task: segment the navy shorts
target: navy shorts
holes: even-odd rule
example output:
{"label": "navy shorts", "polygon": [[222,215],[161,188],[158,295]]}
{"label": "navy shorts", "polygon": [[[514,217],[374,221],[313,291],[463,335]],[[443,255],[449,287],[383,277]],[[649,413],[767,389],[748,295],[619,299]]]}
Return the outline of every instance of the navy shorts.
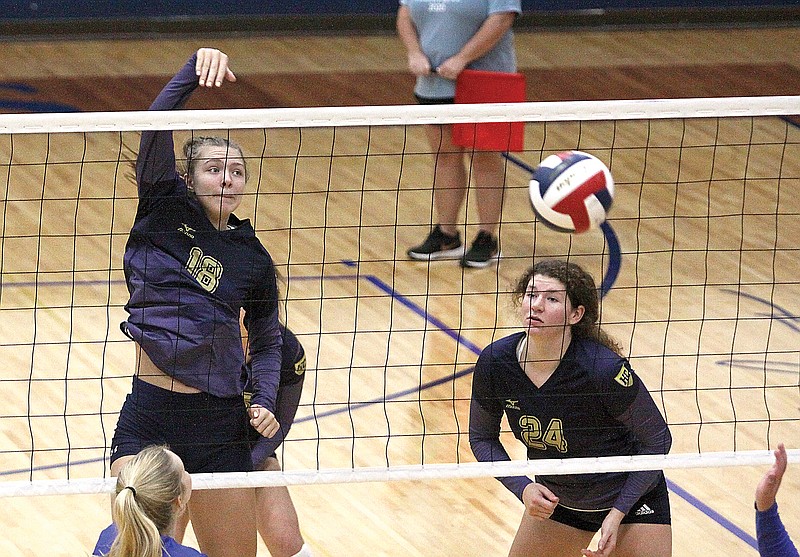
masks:
{"label": "navy shorts", "polygon": [[165,444],[182,459],[188,473],[231,472],[248,472],[253,470],[248,441],[249,420],[242,397],[222,398],[205,393],[187,394],[165,390],[134,377],[132,391],[126,398],[119,416],[111,446],[111,463],[123,456],[135,455],[146,446],[154,444]]}
{"label": "navy shorts", "polygon": [[[641,523],[648,524],[671,524],[671,516],[668,491],[665,479],[663,475],[659,483],[637,501],[626,516],[622,519],[621,524],[627,524]],[[601,527],[603,521],[608,514],[608,510],[592,511],[583,511],[566,508],[559,504],[549,519],[584,531],[597,532]]]}

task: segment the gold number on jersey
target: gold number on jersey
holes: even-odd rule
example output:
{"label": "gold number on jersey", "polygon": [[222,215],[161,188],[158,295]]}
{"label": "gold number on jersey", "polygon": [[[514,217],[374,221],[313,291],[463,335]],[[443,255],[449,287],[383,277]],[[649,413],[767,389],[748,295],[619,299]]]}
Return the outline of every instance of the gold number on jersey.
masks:
{"label": "gold number on jersey", "polygon": [[543,431],[540,420],[534,416],[524,415],[519,418],[519,423],[521,430],[521,439],[528,447],[540,450],[546,450],[549,445],[555,448],[560,452],[567,453],[567,441],[563,434],[563,425],[560,419],[551,419],[546,429]]}
{"label": "gold number on jersey", "polygon": [[190,252],[189,259],[186,265],[187,271],[195,278],[202,288],[213,293],[219,285],[219,281],[223,273],[223,268],[220,262],[212,257],[204,255],[201,249],[197,247],[193,247]]}

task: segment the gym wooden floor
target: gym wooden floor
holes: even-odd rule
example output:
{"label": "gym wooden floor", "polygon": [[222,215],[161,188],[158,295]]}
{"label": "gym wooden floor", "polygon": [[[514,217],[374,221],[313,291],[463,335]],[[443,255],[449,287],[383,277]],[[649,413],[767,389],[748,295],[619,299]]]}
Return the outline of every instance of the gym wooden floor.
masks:
{"label": "gym wooden floor", "polygon": [[[247,153],[269,155],[264,169],[253,160],[252,196],[237,214],[250,217],[286,277],[286,319],[305,343],[310,365],[298,420],[281,455],[286,470],[472,461],[466,437],[470,370],[480,348],[515,325],[507,287],[535,256],[570,255],[601,276],[603,241],[599,233],[572,237],[534,226],[525,196],[526,175],[511,166],[501,234],[504,256],[498,268],[464,273],[453,261],[429,265],[405,260],[404,250],[426,233],[430,222],[430,162],[420,129],[355,129],[235,133]],[[608,154],[614,132],[617,158],[612,168],[619,185],[611,220],[626,253],[623,271],[604,305],[604,318],[663,407],[675,435],[674,453],[767,449],[781,441],[797,449],[800,414],[797,339],[799,201],[795,193],[800,172],[799,130],[777,118],[726,122],[619,124],[528,126],[526,163],[535,164],[540,150],[582,148]],[[92,136],[0,138],[6,186],[3,218],[0,369],[5,407],[0,412],[0,475],[9,480],[46,479],[101,477],[117,412],[129,387],[134,352],[117,328],[126,298],[120,258],[136,203],[124,169],[115,166],[120,146],[136,147],[136,136]],[[397,37],[389,36],[41,41],[3,43],[0,58],[0,111],[77,109],[88,111],[143,110],[173,72],[200,46],[217,46],[229,54],[240,81],[214,95],[199,93],[191,108],[410,104],[412,84]],[[519,66],[528,76],[530,100],[763,95],[794,95],[800,91],[800,28],[771,29],[539,32],[517,32]],[[291,487],[305,537],[318,556],[397,555],[505,556],[523,508],[497,481],[486,479]],[[676,557],[754,555],[752,492],[765,467],[669,471]],[[80,555],[90,552],[98,533],[109,521],[107,496],[77,495],[4,499],[0,555]],[[792,464],[780,495],[782,517],[798,537],[800,473]],[[748,153],[740,144],[711,153],[709,141],[718,134],[733,143],[760,145]],[[747,192],[739,179],[710,186],[709,175],[734,177],[748,168]],[[686,186],[684,173],[700,176],[699,185]],[[84,166],[54,164],[81,159],[95,161]],[[660,148],[643,158],[642,144]],[[783,183],[774,179],[781,162]]]}

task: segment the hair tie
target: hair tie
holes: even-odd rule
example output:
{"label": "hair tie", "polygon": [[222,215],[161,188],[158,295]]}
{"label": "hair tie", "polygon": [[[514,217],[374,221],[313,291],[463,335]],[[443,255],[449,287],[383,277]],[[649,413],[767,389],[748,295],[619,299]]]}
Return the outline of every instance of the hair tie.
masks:
{"label": "hair tie", "polygon": [[129,489],[132,493],[135,498],[136,495],[136,491],[134,487],[130,486],[126,486],[122,489]]}

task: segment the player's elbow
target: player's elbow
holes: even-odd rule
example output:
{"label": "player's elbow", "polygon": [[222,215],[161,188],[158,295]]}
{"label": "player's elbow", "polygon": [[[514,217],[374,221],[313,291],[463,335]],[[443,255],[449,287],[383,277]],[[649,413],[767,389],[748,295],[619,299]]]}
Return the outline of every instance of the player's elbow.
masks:
{"label": "player's elbow", "polygon": [[482,449],[485,445],[486,442],[482,435],[480,435],[477,431],[470,428],[468,438],[471,451],[478,461],[482,461],[480,456],[483,452]]}
{"label": "player's elbow", "polygon": [[669,426],[665,426],[664,435],[664,442],[663,446],[664,448],[663,452],[666,454],[670,451],[673,441],[671,433],[668,427]]}
{"label": "player's elbow", "polygon": [[654,436],[650,444],[651,447],[650,454],[668,454],[672,445],[672,436],[668,427],[665,423],[663,429],[658,434]]}

